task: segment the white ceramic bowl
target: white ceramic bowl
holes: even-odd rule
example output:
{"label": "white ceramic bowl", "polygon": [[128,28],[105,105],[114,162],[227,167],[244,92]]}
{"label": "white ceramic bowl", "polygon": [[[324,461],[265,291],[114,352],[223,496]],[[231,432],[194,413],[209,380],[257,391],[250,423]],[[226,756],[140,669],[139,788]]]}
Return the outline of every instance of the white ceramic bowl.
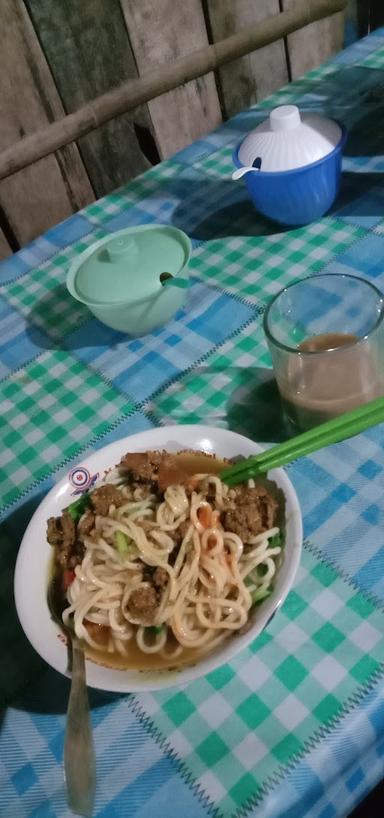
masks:
{"label": "white ceramic bowl", "polygon": [[[226,430],[199,425],[186,425],[157,428],[116,441],[91,455],[51,490],[36,510],[27,528],[20,547],[15,570],[15,602],[20,621],[27,637],[40,656],[59,672],[68,676],[66,647],[60,630],[50,617],[46,597],[49,563],[52,550],[46,539],[46,523],[49,516],[58,516],[63,508],[73,501],[76,488],[88,488],[88,481],[98,474],[101,478],[105,470],[118,463],[126,451],[139,451],[162,449],[175,452],[184,449],[195,449],[229,458],[239,455],[249,456],[260,451],[261,447],[243,436]],[[228,641],[195,665],[178,670],[154,671],[119,670],[105,667],[87,660],[86,667],[88,685],[99,689],[118,692],[146,691],[181,685],[208,673],[229,660],[258,636],[286,597],[293,583],[300,559],[302,543],[302,522],[299,504],[292,484],[282,469],[270,471],[269,477],[285,495],[285,544],[282,561],[277,572],[273,593],[252,614],[246,630]]]}

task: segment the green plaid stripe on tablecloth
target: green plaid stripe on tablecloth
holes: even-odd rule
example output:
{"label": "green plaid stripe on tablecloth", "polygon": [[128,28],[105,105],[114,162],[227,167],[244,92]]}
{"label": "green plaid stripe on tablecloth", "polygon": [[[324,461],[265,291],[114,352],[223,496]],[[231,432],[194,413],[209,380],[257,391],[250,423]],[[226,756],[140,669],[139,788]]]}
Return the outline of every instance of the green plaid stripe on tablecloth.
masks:
{"label": "green plaid stripe on tablecloth", "polygon": [[158,194],[159,183],[165,181],[178,175],[183,168],[175,160],[167,160],[151,168],[143,174],[136,178],[130,181],[130,183],[100,199],[96,202],[86,207],[83,212],[87,219],[95,220],[99,223],[109,219],[116,214],[134,205],[140,205],[140,201],[156,193]]}
{"label": "green plaid stripe on tablecloth", "polygon": [[163,424],[175,422],[190,423],[205,423],[209,425],[232,428],[259,441],[276,439],[276,430],[280,428],[280,406],[275,384],[272,378],[270,357],[262,327],[262,315],[257,322],[253,322],[206,359],[203,365],[186,374],[159,394],[148,406],[153,415]]}
{"label": "green plaid stripe on tablecloth", "polygon": [[134,707],[147,721],[150,730],[160,730],[168,745],[182,761],[184,769],[225,815],[230,815],[259,794],[272,778],[276,779],[293,759],[319,731],[355,701],[355,697],[374,676],[384,659],[384,613],[380,612],[332,569],[305,549],[295,586],[278,615],[258,639],[230,663],[181,690],[164,691],[135,697]]}
{"label": "green plaid stripe on tablecloth", "polygon": [[106,432],[112,423],[131,411],[132,407],[122,395],[99,376],[63,350],[45,352],[30,364],[0,383],[0,398],[2,410],[0,424],[2,447],[0,454],[0,492],[2,508],[20,497],[25,489],[48,475],[68,458],[80,455],[83,446]]}
{"label": "green plaid stripe on tablecloth", "polygon": [[332,257],[341,252],[366,233],[362,228],[325,218],[306,227],[265,236],[241,236],[207,242],[196,249],[191,260],[191,267],[196,275],[216,283],[222,288],[254,302],[264,301],[297,278],[319,271]]}
{"label": "green plaid stripe on tablecloth", "polygon": [[72,261],[92,244],[106,235],[104,230],[94,230],[79,241],[57,252],[52,260],[30,271],[30,273],[0,287],[0,294],[10,305],[56,340],[60,340],[69,332],[85,321],[89,316],[89,311],[81,304],[71,297],[66,287],[66,279],[69,267]]}
{"label": "green plaid stripe on tablecloth", "polygon": [[303,96],[309,93],[321,92],[321,83],[341,73],[340,66],[331,63],[327,63],[310,71],[301,77],[278,90],[259,103],[257,107],[264,109],[265,108],[272,109],[278,106],[288,104],[297,104]]}
{"label": "green plaid stripe on tablecloth", "polygon": [[374,51],[363,58],[358,60],[357,65],[362,66],[367,68],[378,69],[384,69],[384,48],[382,47]]}
{"label": "green plaid stripe on tablecloth", "polygon": [[229,147],[226,146],[215,151],[200,161],[193,164],[195,168],[207,173],[224,178],[231,179],[234,170],[234,166],[232,158],[234,148],[233,144]]}

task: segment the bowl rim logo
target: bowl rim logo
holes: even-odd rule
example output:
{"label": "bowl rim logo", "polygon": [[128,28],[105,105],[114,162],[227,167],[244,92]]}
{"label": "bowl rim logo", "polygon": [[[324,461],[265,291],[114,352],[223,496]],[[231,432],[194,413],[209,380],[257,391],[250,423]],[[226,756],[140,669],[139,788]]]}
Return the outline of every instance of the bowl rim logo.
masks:
{"label": "bowl rim logo", "polygon": [[92,476],[87,468],[77,466],[70,471],[68,477],[69,482],[74,489],[74,491],[70,494],[75,495],[81,494],[90,489],[94,484],[99,475],[97,473]]}

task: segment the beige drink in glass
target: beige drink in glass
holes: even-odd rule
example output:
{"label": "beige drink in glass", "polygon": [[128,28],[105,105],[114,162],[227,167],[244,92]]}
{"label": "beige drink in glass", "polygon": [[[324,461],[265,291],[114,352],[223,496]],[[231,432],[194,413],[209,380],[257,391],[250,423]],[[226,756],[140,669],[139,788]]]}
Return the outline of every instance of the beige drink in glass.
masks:
{"label": "beige drink in glass", "polygon": [[272,358],[274,371],[288,420],[300,430],[310,428],[384,394],[384,298],[380,291],[368,281],[350,275],[324,274],[299,281],[281,291],[269,305],[264,318],[264,327]]}

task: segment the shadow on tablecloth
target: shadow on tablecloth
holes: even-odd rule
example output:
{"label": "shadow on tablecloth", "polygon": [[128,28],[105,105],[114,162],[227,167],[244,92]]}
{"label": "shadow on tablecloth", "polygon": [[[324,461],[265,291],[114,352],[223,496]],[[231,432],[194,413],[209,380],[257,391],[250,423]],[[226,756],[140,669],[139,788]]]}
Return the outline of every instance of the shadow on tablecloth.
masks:
{"label": "shadow on tablecloth", "polygon": [[203,364],[186,373],[182,378],[154,397],[150,402],[151,413],[162,423],[200,423],[212,426],[223,426],[248,437],[260,443],[277,443],[287,439],[292,435],[284,419],[282,405],[272,370],[266,367],[238,366],[228,364],[232,351],[226,347],[216,353],[217,360],[207,365]]}
{"label": "shadow on tablecloth", "polygon": [[254,367],[244,370],[247,381],[245,390],[243,384],[239,384],[230,395],[226,409],[227,413],[228,429],[243,434],[260,443],[278,443],[288,439],[291,434],[284,417],[282,404],[275,380],[270,369],[259,367]]}
{"label": "shadow on tablecloth", "polygon": [[[2,669],[0,676],[0,710],[10,704],[14,707],[28,712],[61,714],[66,712],[69,693],[70,680],[53,670],[39,657],[26,638],[17,617],[13,593],[14,571],[19,546],[26,527],[32,515],[46,493],[42,492],[27,500],[10,513],[7,519],[0,524],[0,650]],[[90,707],[95,708],[119,697],[119,694],[111,694],[89,689]]]}
{"label": "shadow on tablecloth", "polygon": [[18,551],[23,534],[30,518],[43,497],[43,492],[28,500],[10,513],[7,519],[0,524],[0,654],[2,658],[2,671],[0,675],[0,707],[4,706],[35,678],[46,666],[31,646],[25,636],[18,619],[15,606],[13,592],[14,570]]}
{"label": "shadow on tablecloth", "polygon": [[187,184],[176,178],[168,180],[168,191],[163,191],[166,198],[168,193],[174,198],[180,198],[172,214],[171,223],[188,234],[193,239],[199,241],[206,241],[233,236],[266,236],[286,232],[291,229],[275,223],[265,218],[258,213],[250,200],[244,182],[235,182],[219,176],[204,177],[188,180]]}
{"label": "shadow on tablecloth", "polygon": [[[58,715],[66,713],[70,689],[70,680],[52,669],[45,664],[38,678],[34,680],[12,701],[12,705],[15,709],[37,714],[53,714]],[[89,705],[91,709],[96,709],[125,697],[128,694],[110,693],[88,688]]]}

